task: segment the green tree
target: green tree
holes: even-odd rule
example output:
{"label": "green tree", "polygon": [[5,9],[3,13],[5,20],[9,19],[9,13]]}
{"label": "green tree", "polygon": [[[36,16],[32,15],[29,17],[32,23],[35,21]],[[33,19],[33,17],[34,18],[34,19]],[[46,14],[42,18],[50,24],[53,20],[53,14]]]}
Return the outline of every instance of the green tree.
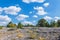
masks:
{"label": "green tree", "polygon": [[37,24],[38,27],[44,27],[48,26],[48,22],[44,19],[40,19]]}
{"label": "green tree", "polygon": [[50,23],[50,27],[57,27],[58,25],[56,21],[51,21]]}
{"label": "green tree", "polygon": [[60,27],[60,20],[57,21],[58,27]]}
{"label": "green tree", "polygon": [[30,24],[27,24],[23,26],[27,27],[34,27],[34,25]]}
{"label": "green tree", "polygon": [[16,24],[14,24],[11,22],[9,22],[7,26],[7,27],[12,28],[16,28]]}
{"label": "green tree", "polygon": [[50,27],[54,27],[55,25],[55,21],[51,21],[50,23]]}
{"label": "green tree", "polygon": [[50,27],[50,25],[47,21],[45,24],[45,27]]}
{"label": "green tree", "polygon": [[23,27],[23,23],[22,25],[20,21],[17,26],[17,28],[22,28]]}

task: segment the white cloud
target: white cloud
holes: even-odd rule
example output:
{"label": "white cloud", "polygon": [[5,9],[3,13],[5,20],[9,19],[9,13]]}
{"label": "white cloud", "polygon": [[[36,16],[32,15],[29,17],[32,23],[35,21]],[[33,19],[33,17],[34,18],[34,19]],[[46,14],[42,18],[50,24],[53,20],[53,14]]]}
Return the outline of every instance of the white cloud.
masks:
{"label": "white cloud", "polygon": [[3,9],[4,8],[0,7],[0,15],[2,13]]}
{"label": "white cloud", "polygon": [[23,20],[29,17],[28,15],[20,14],[21,15],[17,16],[17,20]]}
{"label": "white cloud", "polygon": [[32,16],[35,18],[38,18],[38,16],[36,15]]}
{"label": "white cloud", "polygon": [[49,5],[49,3],[44,3],[43,5],[46,7],[50,6]]}
{"label": "white cloud", "polygon": [[55,16],[54,18],[47,16],[45,16],[44,19],[49,20],[53,20],[57,22],[58,19],[59,21],[60,17]]}
{"label": "white cloud", "polygon": [[39,6],[35,7],[34,8],[34,9],[38,10],[42,10],[41,11],[45,9],[42,7],[37,7]]}
{"label": "white cloud", "polygon": [[44,15],[48,13],[44,11],[38,11],[39,12],[36,14],[40,15]]}
{"label": "white cloud", "polygon": [[54,18],[56,19],[60,19],[60,17],[55,16]]}
{"label": "white cloud", "polygon": [[52,20],[52,18],[48,16],[45,16],[44,19],[47,20]]}
{"label": "white cloud", "polygon": [[8,6],[10,7],[5,7],[3,8],[5,13],[7,14],[16,15],[18,14],[19,11],[20,13],[21,9],[20,7],[12,6]]}
{"label": "white cloud", "polygon": [[41,3],[42,3],[46,0],[22,0],[23,2],[28,3],[34,2]]}
{"label": "white cloud", "polygon": [[43,9],[45,8],[42,7],[34,7],[35,10],[37,10],[37,14],[40,15],[44,15],[48,13]]}
{"label": "white cloud", "polygon": [[29,21],[24,21],[21,23],[25,25],[29,24],[33,25],[33,23]]}
{"label": "white cloud", "polygon": [[5,26],[6,24],[6,22],[0,22],[0,26]]}
{"label": "white cloud", "polygon": [[55,16],[54,19],[56,21],[60,19],[60,17]]}
{"label": "white cloud", "polygon": [[35,20],[32,22],[35,23],[37,21]]}
{"label": "white cloud", "polygon": [[30,3],[30,1],[28,0],[21,0],[26,3]]}
{"label": "white cloud", "polygon": [[34,12],[31,11],[28,13],[32,14]]}
{"label": "white cloud", "polygon": [[5,16],[1,15],[0,16],[0,25],[6,25],[11,21],[11,17],[10,19],[6,14]]}

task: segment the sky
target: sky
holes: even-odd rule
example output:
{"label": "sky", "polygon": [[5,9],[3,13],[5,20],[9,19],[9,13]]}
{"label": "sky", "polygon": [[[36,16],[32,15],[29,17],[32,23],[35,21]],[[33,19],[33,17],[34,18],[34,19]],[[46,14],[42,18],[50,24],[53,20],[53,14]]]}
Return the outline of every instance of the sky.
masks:
{"label": "sky", "polygon": [[23,24],[31,24],[35,25],[38,21],[38,20],[43,18],[47,20],[48,21],[55,20],[56,22],[59,18],[60,20],[60,0],[0,0],[0,25],[6,25],[11,21],[16,24],[20,22]]}

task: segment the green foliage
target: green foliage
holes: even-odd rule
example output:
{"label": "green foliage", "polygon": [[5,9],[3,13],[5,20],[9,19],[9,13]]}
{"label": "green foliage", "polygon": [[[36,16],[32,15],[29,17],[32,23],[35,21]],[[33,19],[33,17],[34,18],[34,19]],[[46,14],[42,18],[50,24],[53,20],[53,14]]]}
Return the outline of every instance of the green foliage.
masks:
{"label": "green foliage", "polygon": [[40,19],[37,24],[38,27],[44,27],[48,26],[48,22],[44,19]]}
{"label": "green foliage", "polygon": [[7,27],[12,28],[16,28],[16,24],[14,24],[11,22],[9,22],[7,26]]}
{"label": "green foliage", "polygon": [[4,26],[0,26],[0,29],[4,28],[2,27]]}
{"label": "green foliage", "polygon": [[17,28],[22,28],[23,26],[20,21],[17,26]]}
{"label": "green foliage", "polygon": [[45,27],[50,27],[50,25],[47,21],[45,24]]}
{"label": "green foliage", "polygon": [[57,23],[58,22],[52,21],[50,23],[50,27],[57,27],[58,26]]}
{"label": "green foliage", "polygon": [[60,20],[57,21],[58,27],[60,27]]}
{"label": "green foliage", "polygon": [[[40,19],[40,21],[39,19],[36,25],[38,27],[60,27],[60,20],[54,21],[48,21],[44,19]],[[21,22],[19,22],[17,26],[17,28],[22,28],[23,26],[26,27],[35,27],[35,25],[28,24],[26,25],[21,24]],[[15,28],[16,26],[16,24],[14,24],[11,22],[9,22],[7,26],[7,27],[11,28]],[[1,28],[1,27],[0,26],[0,28]]]}
{"label": "green foliage", "polygon": [[56,20],[58,21],[51,21],[50,26],[51,27],[60,27],[60,20]]}
{"label": "green foliage", "polygon": [[49,21],[44,20],[46,19],[40,19],[37,24],[36,26],[41,27],[60,27],[60,20],[56,21],[51,21],[49,24]]}

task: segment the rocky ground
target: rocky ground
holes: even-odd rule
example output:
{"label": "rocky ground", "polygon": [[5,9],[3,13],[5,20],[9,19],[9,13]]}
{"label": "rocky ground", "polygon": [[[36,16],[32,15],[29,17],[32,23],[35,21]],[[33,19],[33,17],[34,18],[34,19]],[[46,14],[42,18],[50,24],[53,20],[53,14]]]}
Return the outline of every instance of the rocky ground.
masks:
{"label": "rocky ground", "polygon": [[39,28],[35,27],[37,28],[26,27],[22,29],[12,29],[6,28],[0,29],[0,40],[58,40],[60,38],[58,38],[60,34],[60,28]]}

